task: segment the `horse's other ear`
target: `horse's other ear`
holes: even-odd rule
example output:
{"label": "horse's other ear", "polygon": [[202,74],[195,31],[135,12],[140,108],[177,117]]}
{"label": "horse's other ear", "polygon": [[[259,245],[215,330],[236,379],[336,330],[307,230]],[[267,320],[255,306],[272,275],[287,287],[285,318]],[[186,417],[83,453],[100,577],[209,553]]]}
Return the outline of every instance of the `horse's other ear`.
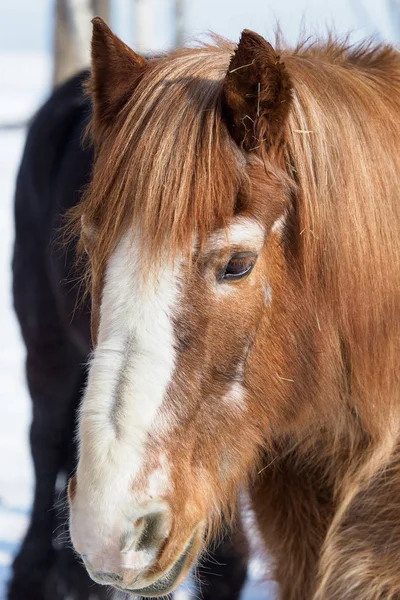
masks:
{"label": "horse's other ear", "polygon": [[272,148],[280,145],[284,134],[286,120],[290,109],[292,93],[292,86],[289,74],[273,47],[262,37],[256,33],[248,30],[243,30],[238,46],[231,59],[223,89],[223,109],[231,134],[239,146],[243,147],[246,151],[262,147]]}
{"label": "horse's other ear", "polygon": [[91,75],[88,87],[92,97],[93,109],[93,130],[95,137],[113,123],[116,116],[126,103],[146,69],[147,65],[146,59],[138,55],[117,37],[101,17],[97,17],[92,20],[93,26],[91,61]]}

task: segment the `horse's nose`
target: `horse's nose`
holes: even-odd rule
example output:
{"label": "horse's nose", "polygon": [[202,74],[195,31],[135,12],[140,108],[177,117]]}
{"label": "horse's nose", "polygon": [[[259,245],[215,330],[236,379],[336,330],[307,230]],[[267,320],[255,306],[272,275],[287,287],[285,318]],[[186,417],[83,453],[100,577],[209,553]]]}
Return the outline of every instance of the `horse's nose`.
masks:
{"label": "horse's nose", "polygon": [[142,574],[148,570],[155,561],[169,533],[170,527],[169,510],[164,506],[155,507],[153,503],[151,510],[145,513],[143,509],[134,511],[141,516],[129,522],[125,521],[123,525],[115,526],[104,535],[100,536],[93,535],[93,531],[102,531],[99,527],[90,530],[80,519],[77,511],[72,510],[71,529],[72,537],[76,550],[81,554],[90,575],[96,582],[123,588],[134,586],[136,581],[140,581]]}

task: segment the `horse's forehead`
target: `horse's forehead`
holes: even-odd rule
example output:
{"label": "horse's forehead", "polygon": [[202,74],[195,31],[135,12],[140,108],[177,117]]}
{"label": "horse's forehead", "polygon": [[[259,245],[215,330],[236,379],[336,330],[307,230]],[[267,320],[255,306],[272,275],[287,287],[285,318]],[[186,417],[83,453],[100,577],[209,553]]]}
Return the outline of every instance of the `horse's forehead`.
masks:
{"label": "horse's forehead", "polygon": [[[154,265],[143,259],[140,234],[124,234],[109,261],[106,271],[102,300],[101,315],[103,320],[109,319],[113,321],[120,320],[120,326],[127,330],[151,330],[158,315],[165,320],[167,315],[171,318],[172,309],[177,303],[182,262],[180,257],[171,260],[159,261]],[[163,331],[167,328],[164,324]]]}
{"label": "horse's forehead", "polygon": [[240,216],[232,218],[225,229],[219,229],[210,233],[203,250],[207,251],[227,247],[242,247],[243,249],[250,248],[258,252],[263,245],[265,232],[263,226],[257,219],[247,216]]}

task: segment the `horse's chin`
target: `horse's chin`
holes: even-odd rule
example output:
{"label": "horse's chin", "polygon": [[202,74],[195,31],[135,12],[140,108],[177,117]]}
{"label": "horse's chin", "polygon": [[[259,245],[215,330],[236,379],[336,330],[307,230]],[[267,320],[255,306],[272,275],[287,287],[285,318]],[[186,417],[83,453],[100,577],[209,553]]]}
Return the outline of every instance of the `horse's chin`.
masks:
{"label": "horse's chin", "polygon": [[143,582],[137,582],[133,585],[125,587],[124,591],[128,591],[143,597],[159,597],[164,596],[174,591],[178,586],[186,577],[190,569],[194,563],[201,549],[203,538],[203,528],[198,528],[193,535],[187,544],[185,549],[176,561],[162,574],[153,574],[145,578],[143,587],[137,587]]}

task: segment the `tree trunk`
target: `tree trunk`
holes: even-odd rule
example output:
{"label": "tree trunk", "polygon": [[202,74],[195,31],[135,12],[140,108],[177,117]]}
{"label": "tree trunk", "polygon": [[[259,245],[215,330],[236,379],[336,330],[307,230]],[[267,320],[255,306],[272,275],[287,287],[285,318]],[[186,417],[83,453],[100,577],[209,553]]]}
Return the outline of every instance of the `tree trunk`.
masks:
{"label": "tree trunk", "polygon": [[184,24],[184,0],[174,0],[174,25],[175,29],[174,44],[176,48],[182,47],[184,44],[185,27]]}
{"label": "tree trunk", "polygon": [[68,0],[56,0],[55,7],[55,16],[53,43],[53,75],[52,82],[54,88],[77,71],[79,62],[76,45],[71,41],[71,18]]}
{"label": "tree trunk", "polygon": [[110,0],[92,0],[92,7],[94,16],[101,16],[109,25],[111,22],[111,11]]}
{"label": "tree trunk", "polygon": [[109,23],[111,14],[110,5],[110,0],[56,0],[56,7],[54,37],[54,53],[53,88],[57,85],[82,69],[89,66],[90,58],[90,43],[92,31],[91,20],[94,15],[102,16]]}

